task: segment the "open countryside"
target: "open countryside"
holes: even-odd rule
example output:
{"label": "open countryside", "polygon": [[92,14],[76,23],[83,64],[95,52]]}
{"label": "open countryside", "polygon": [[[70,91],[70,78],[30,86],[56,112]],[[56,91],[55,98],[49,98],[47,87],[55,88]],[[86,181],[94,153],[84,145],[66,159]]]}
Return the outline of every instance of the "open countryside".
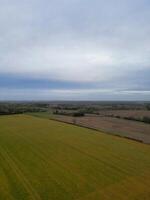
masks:
{"label": "open countryside", "polygon": [[111,135],[106,134],[88,129],[46,119],[21,114],[19,115],[0,116],[0,199],[5,200],[50,200],[96,200],[100,199],[107,200],[113,199],[124,200],[150,200],[150,146],[145,144]]}

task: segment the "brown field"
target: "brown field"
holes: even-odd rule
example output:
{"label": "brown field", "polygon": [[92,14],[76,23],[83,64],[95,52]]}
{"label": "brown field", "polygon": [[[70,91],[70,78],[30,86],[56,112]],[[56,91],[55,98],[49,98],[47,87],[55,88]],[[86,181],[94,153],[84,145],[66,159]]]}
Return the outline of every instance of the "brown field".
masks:
{"label": "brown field", "polygon": [[74,118],[74,117],[58,115],[54,115],[55,119],[69,123],[73,123],[74,124],[83,126],[95,129],[109,133],[124,137],[140,141],[144,143],[150,144],[150,125],[140,122],[132,121],[121,119],[114,118],[110,117],[106,117],[92,116],[78,117]]}
{"label": "brown field", "polygon": [[134,117],[136,119],[140,119],[146,116],[146,117],[150,117],[150,111],[146,110],[106,110],[104,111],[100,111],[100,116],[109,116],[113,115],[114,117],[119,116],[122,118],[125,117]]}

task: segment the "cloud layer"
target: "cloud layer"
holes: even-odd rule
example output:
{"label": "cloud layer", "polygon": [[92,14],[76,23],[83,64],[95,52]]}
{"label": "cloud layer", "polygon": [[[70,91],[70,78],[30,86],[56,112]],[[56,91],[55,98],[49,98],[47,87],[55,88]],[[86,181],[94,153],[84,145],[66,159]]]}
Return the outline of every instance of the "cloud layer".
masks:
{"label": "cloud layer", "polygon": [[[0,10],[1,15],[0,22],[0,75],[1,79],[0,83],[1,99],[15,99],[19,99],[19,93],[21,99],[36,98],[30,90],[40,90],[41,95],[37,99],[64,99],[68,98],[73,99],[89,99],[90,95],[94,90],[94,100],[109,99],[118,99],[120,93],[120,98],[125,99],[130,99],[138,100],[140,92],[142,100],[150,98],[149,93],[150,89],[149,85],[150,71],[150,28],[149,24],[150,18],[150,4],[148,0],[135,0],[131,1],[127,0],[120,1],[104,0],[84,1],[74,0],[42,0],[21,0],[23,1],[15,0],[2,0]],[[49,94],[50,95],[44,96],[45,92]],[[13,92],[13,96],[10,95],[11,91]],[[28,90],[28,94],[24,91]]]}

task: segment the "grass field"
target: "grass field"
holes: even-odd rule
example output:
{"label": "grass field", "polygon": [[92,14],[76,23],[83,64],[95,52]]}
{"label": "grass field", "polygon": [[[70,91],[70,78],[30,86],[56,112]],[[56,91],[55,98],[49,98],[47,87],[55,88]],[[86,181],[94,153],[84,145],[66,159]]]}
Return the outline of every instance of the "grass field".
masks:
{"label": "grass field", "polygon": [[133,141],[101,133],[84,128],[74,126],[45,119],[24,115],[15,115],[11,116],[1,116],[0,119],[0,200],[74,200],[150,200],[150,146]]}

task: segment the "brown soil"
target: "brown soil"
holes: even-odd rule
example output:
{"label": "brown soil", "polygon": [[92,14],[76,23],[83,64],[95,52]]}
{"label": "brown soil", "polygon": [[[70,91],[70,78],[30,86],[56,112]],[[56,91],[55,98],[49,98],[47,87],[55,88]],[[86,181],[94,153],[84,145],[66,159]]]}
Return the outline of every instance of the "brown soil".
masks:
{"label": "brown soil", "polygon": [[145,124],[141,122],[132,121],[121,119],[114,118],[110,117],[94,116],[76,117],[64,116],[56,115],[55,118],[56,119],[64,122],[71,123],[78,125],[103,131],[104,132],[120,136],[136,140],[140,141],[144,143],[150,144],[150,126],[149,124]]}
{"label": "brown soil", "polygon": [[146,117],[150,117],[150,111],[146,110],[110,110],[106,111],[101,111],[100,114],[99,112],[100,116],[109,116],[113,115],[115,118],[115,116],[119,116],[123,118],[124,117],[134,117],[136,119],[140,119],[146,116]]}

